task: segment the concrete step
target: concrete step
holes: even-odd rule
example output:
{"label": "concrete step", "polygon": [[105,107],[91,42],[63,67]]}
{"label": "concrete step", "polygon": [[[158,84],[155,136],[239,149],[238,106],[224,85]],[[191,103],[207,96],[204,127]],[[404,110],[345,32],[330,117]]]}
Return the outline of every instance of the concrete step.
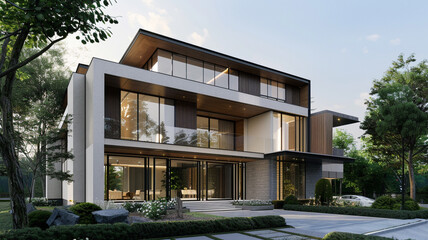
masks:
{"label": "concrete step", "polygon": [[193,212],[201,212],[220,211],[232,211],[239,210],[239,208],[236,208],[232,205],[230,200],[226,200],[222,201],[185,201],[183,202],[183,206],[189,209]]}

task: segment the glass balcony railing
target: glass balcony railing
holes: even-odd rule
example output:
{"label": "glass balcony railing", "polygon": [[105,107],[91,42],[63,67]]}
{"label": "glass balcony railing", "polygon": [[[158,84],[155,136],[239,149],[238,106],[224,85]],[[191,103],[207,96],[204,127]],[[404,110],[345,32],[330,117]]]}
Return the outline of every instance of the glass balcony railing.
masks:
{"label": "glass balcony railing", "polygon": [[159,126],[155,126],[150,129],[145,129],[145,131],[138,131],[136,128],[132,129],[128,129],[120,124],[120,121],[108,118],[105,118],[105,138],[121,139],[168,144],[187,146],[211,148],[229,150],[235,150],[235,134],[233,133],[221,131],[202,129],[196,129],[182,128],[171,126],[167,126],[163,125]]}

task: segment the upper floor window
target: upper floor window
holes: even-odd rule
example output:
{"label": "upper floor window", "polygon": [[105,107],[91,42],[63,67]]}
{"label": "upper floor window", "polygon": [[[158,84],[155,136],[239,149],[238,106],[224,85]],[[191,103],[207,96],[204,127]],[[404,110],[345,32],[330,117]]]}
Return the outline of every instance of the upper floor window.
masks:
{"label": "upper floor window", "polygon": [[265,78],[260,78],[260,95],[263,96],[276,100],[281,101],[285,101],[286,99],[286,95],[285,84],[272,80]]}
{"label": "upper floor window", "polygon": [[295,116],[291,115],[278,113],[274,113],[273,118],[273,145],[274,151],[290,150],[293,151],[306,151],[306,137],[307,132],[306,121],[306,117]]}
{"label": "upper floor window", "polygon": [[143,68],[147,70],[158,72],[200,82],[204,82],[204,83],[238,91],[239,79],[239,72],[230,68],[203,61],[182,55],[170,52],[159,48],[144,65]]}

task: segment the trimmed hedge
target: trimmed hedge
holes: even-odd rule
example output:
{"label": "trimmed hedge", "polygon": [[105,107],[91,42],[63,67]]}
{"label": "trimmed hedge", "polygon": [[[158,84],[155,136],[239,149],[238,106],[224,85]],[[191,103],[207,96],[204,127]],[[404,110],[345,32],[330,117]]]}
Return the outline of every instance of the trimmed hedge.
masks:
{"label": "trimmed hedge", "polygon": [[300,205],[300,203],[297,198],[293,195],[290,195],[286,197],[284,201],[284,204],[287,204]]}
{"label": "trimmed hedge", "polygon": [[326,213],[337,214],[352,215],[363,216],[378,217],[385,218],[406,219],[410,219],[419,218],[428,219],[428,210],[419,210],[415,211],[401,210],[377,209],[360,207],[339,207],[317,206],[311,206],[289,205],[285,204],[284,207],[285,210],[301,211],[312,212]]}
{"label": "trimmed hedge", "polygon": [[52,212],[43,210],[35,210],[37,211],[30,212],[28,215],[29,227],[38,227],[44,230],[45,229],[46,229],[49,227],[46,222],[49,218],[51,216]]}
{"label": "trimmed hedge", "polygon": [[389,238],[377,236],[370,236],[366,235],[349,233],[341,232],[331,232],[324,236],[323,240],[384,240],[391,239],[393,238]]}
{"label": "trimmed hedge", "polygon": [[209,233],[250,230],[254,229],[267,228],[282,227],[286,226],[285,219],[280,216],[260,216],[258,217],[251,217],[247,218],[243,217],[228,218],[211,220],[204,220],[165,222],[156,222],[136,223],[129,225],[123,223],[117,224],[76,225],[72,226],[62,226],[52,227],[44,231],[38,228],[28,228],[15,230],[11,230],[0,236],[0,239],[10,240],[14,239],[21,240],[36,240],[53,239],[64,240],[83,239],[87,238],[93,240],[138,239],[159,238],[183,235],[205,234]]}
{"label": "trimmed hedge", "polygon": [[284,204],[284,200],[273,200],[272,203],[274,205],[274,209],[283,209]]}
{"label": "trimmed hedge", "polygon": [[84,203],[79,203],[70,207],[70,211],[79,216],[79,223],[82,224],[96,224],[95,218],[92,214],[92,212],[100,210],[103,210],[97,205],[92,203],[86,202],[82,202]]}

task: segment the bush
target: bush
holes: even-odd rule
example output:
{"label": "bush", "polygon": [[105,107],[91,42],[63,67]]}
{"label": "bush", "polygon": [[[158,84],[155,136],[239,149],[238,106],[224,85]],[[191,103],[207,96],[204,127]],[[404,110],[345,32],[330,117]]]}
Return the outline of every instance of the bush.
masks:
{"label": "bush", "polygon": [[419,210],[415,211],[401,210],[379,209],[368,208],[364,207],[339,207],[317,206],[309,206],[293,205],[289,205],[285,204],[284,207],[285,210],[301,211],[326,213],[337,214],[352,215],[363,216],[380,217],[384,218],[407,219],[421,218],[426,219],[428,218],[428,210]]}
{"label": "bush", "polygon": [[349,233],[339,232],[331,232],[324,236],[323,240],[381,240],[392,239],[390,238],[381,237],[377,236],[373,236],[358,234]]}
{"label": "bush", "polygon": [[123,208],[130,212],[136,212],[144,205],[141,203],[127,202],[123,204]]}
{"label": "bush", "polygon": [[371,207],[377,209],[394,209],[394,205],[397,203],[396,199],[393,198],[389,196],[380,196],[382,197],[378,197],[374,202]]}
{"label": "bush", "polygon": [[95,211],[102,210],[98,205],[92,203],[88,203],[86,202],[84,203],[79,203],[70,207],[70,211],[79,216],[79,223],[82,224],[96,224],[95,219],[91,212]]}
{"label": "bush", "polygon": [[50,211],[38,210],[37,210],[32,212],[28,214],[29,227],[37,227],[44,230],[48,228],[49,227],[46,223],[47,219],[48,220],[52,213]]}
{"label": "bush", "polygon": [[284,204],[284,200],[273,200],[272,203],[273,204],[275,209],[283,209]]}
{"label": "bush", "polygon": [[84,239],[96,240],[131,239],[141,239],[164,238],[173,236],[186,235],[203,234],[220,232],[241,231],[265,228],[285,227],[286,225],[284,218],[277,216],[261,216],[259,217],[242,217],[209,220],[179,221],[173,222],[157,222],[135,223],[131,225],[125,224],[105,224],[87,225],[59,226],[51,227],[44,231],[37,228],[28,228],[9,231],[2,235],[0,235],[0,239],[45,240],[56,239],[61,240]]}
{"label": "bush", "polygon": [[288,195],[284,201],[284,205],[285,204],[300,205],[300,203],[297,198],[293,195],[289,195],[289,197]]}
{"label": "bush", "polygon": [[418,203],[416,201],[412,200],[407,200],[406,202],[405,200],[404,209],[406,210],[415,211],[420,209],[420,207]]}
{"label": "bush", "polygon": [[330,205],[330,204],[332,201],[333,194],[332,191],[332,187],[330,181],[327,179],[321,179],[316,183],[315,190],[315,200],[317,204],[326,205]]}

